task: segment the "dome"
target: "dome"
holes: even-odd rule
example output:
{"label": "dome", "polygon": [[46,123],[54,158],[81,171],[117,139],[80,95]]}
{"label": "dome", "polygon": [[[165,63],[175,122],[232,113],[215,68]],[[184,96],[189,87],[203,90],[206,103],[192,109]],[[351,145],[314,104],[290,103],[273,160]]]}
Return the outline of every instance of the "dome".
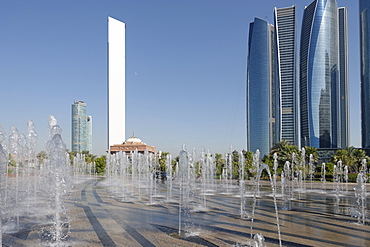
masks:
{"label": "dome", "polygon": [[135,137],[134,132],[133,135],[121,144],[117,144],[110,146],[110,153],[125,152],[127,156],[132,154],[131,153],[136,151],[143,154],[148,151],[150,153],[155,153],[156,149],[154,146],[150,146],[145,143],[139,138]]}
{"label": "dome", "polygon": [[140,142],[142,141],[138,138],[133,136],[133,137],[128,138],[126,141],[127,142]]}
{"label": "dome", "polygon": [[142,140],[136,137],[135,136],[133,131],[132,137],[128,138],[124,143],[128,143],[126,144],[131,143],[131,144],[134,143],[139,143],[146,144],[142,142]]}

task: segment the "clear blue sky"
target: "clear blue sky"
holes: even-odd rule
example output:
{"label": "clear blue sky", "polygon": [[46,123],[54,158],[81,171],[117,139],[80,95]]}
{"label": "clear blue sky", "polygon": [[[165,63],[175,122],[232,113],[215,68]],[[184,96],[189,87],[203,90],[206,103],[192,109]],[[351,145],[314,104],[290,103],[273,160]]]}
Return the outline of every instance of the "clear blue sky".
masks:
{"label": "clear blue sky", "polygon": [[[126,138],[130,137],[132,132],[148,144],[177,155],[184,142],[189,150],[195,148],[200,153],[202,145],[214,153],[223,153],[228,151],[231,145],[238,150],[245,148],[245,97],[246,63],[249,23],[256,17],[264,18],[273,23],[273,7],[285,7],[297,4],[299,27],[304,7],[313,1],[306,0],[263,0],[259,1],[239,0],[120,0],[99,1],[95,0],[63,1],[47,0],[3,0],[0,4],[0,28],[1,32],[0,47],[0,123],[8,133],[11,125],[17,126],[19,131],[26,134],[28,120],[33,120],[39,135],[38,151],[45,150],[48,115],[54,115],[63,130],[63,140],[71,148],[71,106],[74,100],[86,101],[88,114],[93,116],[93,154],[105,154],[107,142],[107,17],[111,16],[126,23]],[[349,24],[351,136],[351,145],[360,147],[360,78],[358,1],[338,0],[338,6],[349,6]]]}

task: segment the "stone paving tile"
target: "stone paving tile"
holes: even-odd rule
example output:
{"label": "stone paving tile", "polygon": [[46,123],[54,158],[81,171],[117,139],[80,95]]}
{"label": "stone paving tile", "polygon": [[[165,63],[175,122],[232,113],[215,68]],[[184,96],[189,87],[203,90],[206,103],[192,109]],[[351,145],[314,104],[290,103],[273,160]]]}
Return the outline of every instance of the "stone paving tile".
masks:
{"label": "stone paving tile", "polygon": [[[123,202],[118,198],[112,197],[107,189],[100,181],[87,180],[75,186],[66,203],[70,220],[70,236],[65,246],[91,247],[106,246],[117,246],[130,247],[143,246],[147,247],[156,246],[160,247],[215,246],[225,247],[239,245],[247,245],[250,240],[250,229],[251,221],[238,219],[240,204],[240,198],[229,196],[207,196],[207,206],[211,209],[205,213],[195,213],[194,217],[202,229],[200,237],[204,240],[203,244],[191,242],[177,237],[176,233],[178,226],[178,206],[175,202],[156,206],[147,205],[148,198],[143,196],[141,201],[135,201],[131,203]],[[332,198],[328,195],[307,194],[302,209],[298,201],[293,203],[293,210],[287,211],[279,210],[279,220],[283,246],[370,246],[370,225],[357,225],[355,220],[344,214],[336,214],[330,211],[334,206]],[[253,223],[253,233],[262,232],[267,241],[266,246],[279,246],[277,242],[278,237],[275,212],[270,197],[260,197],[255,210],[255,219]],[[25,240],[5,233],[3,237],[3,246],[47,246],[40,239],[41,228],[46,225],[38,225],[31,230]],[[343,201],[342,207],[351,206],[351,200]],[[247,208],[251,206],[252,198],[248,198]],[[163,229],[163,228],[176,232],[172,235]],[[320,200],[325,197],[324,203]]]}

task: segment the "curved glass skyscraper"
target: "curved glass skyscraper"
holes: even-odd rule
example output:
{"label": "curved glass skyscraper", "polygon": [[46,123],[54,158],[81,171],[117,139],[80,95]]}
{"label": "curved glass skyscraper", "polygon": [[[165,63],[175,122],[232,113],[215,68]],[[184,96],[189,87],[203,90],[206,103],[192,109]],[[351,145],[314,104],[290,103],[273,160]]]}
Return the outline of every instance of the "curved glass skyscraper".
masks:
{"label": "curved glass skyscraper", "polygon": [[[337,2],[334,0],[316,0],[305,8],[302,26],[300,58],[300,99],[301,121],[301,142],[302,146],[311,146],[319,148],[336,148],[342,146],[341,137],[341,130],[347,126],[342,126],[340,113],[342,109],[340,105],[341,90],[340,77],[339,73],[341,64],[339,47],[341,42],[339,30],[340,24],[338,19],[343,17],[339,17]],[[343,83],[348,84],[345,80]]]}
{"label": "curved glass skyscraper", "polygon": [[259,149],[262,156],[268,154],[272,145],[275,143],[275,99],[274,66],[273,60],[274,56],[274,26],[262,19],[256,18],[250,23],[248,50],[247,83],[246,109],[247,113],[247,149],[254,152]]}
{"label": "curved glass skyscraper", "polygon": [[359,0],[360,22],[360,38],[361,60],[361,95],[362,135],[362,148],[370,148],[370,92],[370,11],[370,0]]}

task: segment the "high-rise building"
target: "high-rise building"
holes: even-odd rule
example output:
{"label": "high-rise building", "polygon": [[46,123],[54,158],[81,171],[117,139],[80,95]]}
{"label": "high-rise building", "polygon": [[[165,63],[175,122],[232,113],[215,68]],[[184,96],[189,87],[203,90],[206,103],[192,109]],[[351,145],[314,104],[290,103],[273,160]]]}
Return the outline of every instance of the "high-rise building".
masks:
{"label": "high-rise building", "polygon": [[340,135],[340,148],[344,148],[349,146],[349,91],[348,68],[348,7],[341,7],[338,9],[339,35],[339,77],[340,81],[339,96],[340,97],[339,101]]}
{"label": "high-rise building", "polygon": [[[342,108],[340,99],[343,95],[347,97],[347,92],[341,93],[342,87],[344,91],[347,82],[343,82],[343,88],[340,80],[347,77],[345,71],[341,69],[342,65],[346,64],[347,52],[345,48],[346,44],[340,44],[340,42],[346,42],[346,16],[338,17],[347,12],[339,9],[335,0],[315,0],[310,5],[305,8],[302,25],[300,53],[300,78],[301,144],[304,146],[310,146],[318,148],[337,148],[343,145],[341,138],[342,129],[349,128],[343,125],[341,114],[341,110],[347,109],[348,104]],[[342,23],[338,22],[341,18]],[[340,72],[344,72],[343,76]],[[342,29],[341,34],[339,29]]]}
{"label": "high-rise building", "polygon": [[108,17],[108,151],[110,146],[123,143],[125,140],[125,34],[126,24],[111,17]]}
{"label": "high-rise building", "polygon": [[370,92],[370,0],[359,0],[360,22],[360,36],[361,70],[361,115],[362,137],[362,148],[370,148]]}
{"label": "high-rise building", "polygon": [[246,105],[247,149],[254,152],[259,148],[261,155],[267,155],[276,140],[275,111],[276,108],[274,70],[274,27],[265,20],[255,17],[254,22],[250,22],[248,49],[247,68]]}
{"label": "high-rise building", "polygon": [[296,61],[296,35],[297,31],[296,18],[296,9],[294,5],[290,7],[282,8],[274,8],[275,43],[275,62],[276,97],[277,101],[276,106],[276,135],[277,141],[285,140],[289,142],[293,145],[299,145],[299,134],[298,107],[297,94]]}
{"label": "high-rise building", "polygon": [[82,152],[83,151],[87,151],[92,152],[92,118],[86,114],[86,104],[82,101],[74,101],[74,104],[72,104],[72,151]]}

